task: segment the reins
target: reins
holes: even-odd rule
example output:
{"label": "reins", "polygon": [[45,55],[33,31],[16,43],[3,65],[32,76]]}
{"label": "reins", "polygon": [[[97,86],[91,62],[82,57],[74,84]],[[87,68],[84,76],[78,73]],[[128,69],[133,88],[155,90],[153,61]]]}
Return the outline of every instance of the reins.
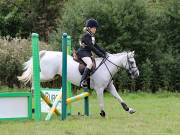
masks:
{"label": "reins", "polygon": [[92,76],[102,64],[105,63],[105,62],[109,56],[107,57],[102,59],[102,60],[98,66],[99,67],[95,68],[96,69],[92,71],[91,74]]}
{"label": "reins", "polygon": [[[101,65],[105,64],[106,67],[111,77],[107,86],[107,88],[110,84],[113,78],[113,76],[107,64],[106,65],[106,61],[110,62],[111,64],[117,67],[117,69],[122,68],[108,59],[109,57],[109,56],[105,58],[103,58],[101,62],[98,66],[91,74],[91,75],[95,73]],[[138,67],[135,67],[131,66],[130,62],[129,58],[130,59],[130,57],[128,57],[128,53],[127,55],[127,59],[126,65],[127,67],[127,63],[129,68],[128,69],[130,73],[131,71],[131,69],[136,68]],[[132,72],[133,74],[137,72],[137,70],[136,70]]]}
{"label": "reins", "polygon": [[105,65],[111,77],[107,86],[108,87],[111,82],[113,78],[113,76],[109,68],[105,62],[107,61],[111,63],[112,64],[117,67],[117,69],[121,67],[119,66],[108,59],[109,56],[105,58],[103,58],[101,62],[98,66],[91,74],[91,75],[95,73],[102,64],[106,64]]}

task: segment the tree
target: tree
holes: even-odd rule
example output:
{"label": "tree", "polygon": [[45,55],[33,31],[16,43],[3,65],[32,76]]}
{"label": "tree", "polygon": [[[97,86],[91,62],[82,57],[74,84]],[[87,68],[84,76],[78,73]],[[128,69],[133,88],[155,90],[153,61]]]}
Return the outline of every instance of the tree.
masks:
{"label": "tree", "polygon": [[61,9],[63,5],[65,0],[35,0],[31,0],[32,11],[33,19],[33,31],[39,33],[41,39],[47,42],[48,42],[49,35],[52,30],[56,30],[56,26],[58,23],[57,17],[58,18],[60,18],[60,15]]}
{"label": "tree", "polygon": [[0,32],[1,36],[5,36],[9,35],[12,37],[20,36],[19,37],[25,38],[29,37],[32,32],[36,32],[40,34],[40,39],[47,41],[48,41],[49,34],[52,30],[56,30],[57,20],[57,18],[60,18],[60,12],[64,2],[64,0],[58,1],[60,0],[53,0],[49,1],[45,0],[14,0],[16,1],[8,0],[2,0],[0,3]]}

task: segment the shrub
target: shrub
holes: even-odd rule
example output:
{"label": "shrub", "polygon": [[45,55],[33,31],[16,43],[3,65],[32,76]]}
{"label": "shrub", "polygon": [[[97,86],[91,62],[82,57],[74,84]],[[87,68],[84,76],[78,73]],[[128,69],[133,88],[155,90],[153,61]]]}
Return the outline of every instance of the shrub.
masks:
{"label": "shrub", "polygon": [[[12,87],[15,85],[20,86],[20,84],[17,79],[17,76],[22,74],[23,70],[22,64],[29,59],[30,56],[31,58],[31,41],[24,39],[12,38],[6,37],[8,38],[0,38],[0,62],[1,60],[0,67],[0,85],[9,85],[7,86]],[[40,43],[40,50],[45,50],[43,49],[52,50],[52,47],[43,43]]]}

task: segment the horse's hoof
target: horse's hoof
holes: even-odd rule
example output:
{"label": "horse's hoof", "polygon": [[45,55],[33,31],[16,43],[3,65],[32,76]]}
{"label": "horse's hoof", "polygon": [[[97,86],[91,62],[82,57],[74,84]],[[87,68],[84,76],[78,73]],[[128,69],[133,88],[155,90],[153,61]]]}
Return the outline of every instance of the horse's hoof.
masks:
{"label": "horse's hoof", "polygon": [[131,114],[135,113],[136,111],[133,109],[131,108],[130,107],[128,112]]}
{"label": "horse's hoof", "polygon": [[104,118],[106,114],[105,114],[104,110],[101,110],[100,115],[102,115],[100,116]]}

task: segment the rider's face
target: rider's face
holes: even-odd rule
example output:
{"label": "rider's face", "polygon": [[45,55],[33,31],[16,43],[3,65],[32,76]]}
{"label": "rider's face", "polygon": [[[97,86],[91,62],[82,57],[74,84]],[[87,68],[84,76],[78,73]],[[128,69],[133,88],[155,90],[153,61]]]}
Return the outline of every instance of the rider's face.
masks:
{"label": "rider's face", "polygon": [[90,27],[90,31],[94,34],[96,33],[96,27],[92,27],[91,29]]}

